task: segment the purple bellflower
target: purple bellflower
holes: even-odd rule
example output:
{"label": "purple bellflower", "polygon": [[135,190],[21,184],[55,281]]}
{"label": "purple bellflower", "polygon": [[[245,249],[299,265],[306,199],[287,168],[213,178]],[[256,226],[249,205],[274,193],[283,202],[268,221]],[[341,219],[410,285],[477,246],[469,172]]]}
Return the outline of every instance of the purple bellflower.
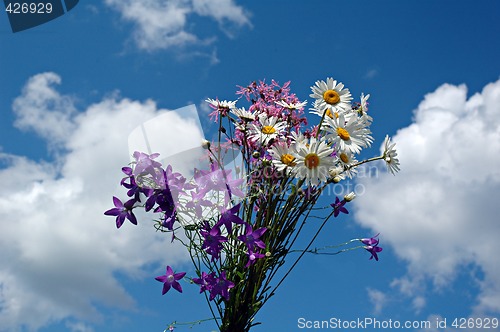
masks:
{"label": "purple bellflower", "polygon": [[239,224],[244,224],[244,221],[239,217],[237,215],[241,206],[241,204],[239,203],[231,208],[231,209],[223,211],[220,217],[219,222],[215,225],[217,226],[224,225],[229,233],[231,233],[232,229],[232,223]]}
{"label": "purple bellflower", "polygon": [[202,272],[201,278],[193,278],[192,281],[196,284],[200,285],[200,294],[204,291],[211,291],[216,281],[215,274],[215,272],[211,272],[210,274],[205,273],[207,272]]}
{"label": "purple bellflower", "polygon": [[201,234],[205,239],[202,245],[202,249],[206,250],[206,252],[212,256],[212,261],[213,261],[219,258],[219,255],[222,250],[222,243],[227,242],[227,238],[221,235],[221,231],[217,225],[210,229],[209,229],[208,222],[205,226],[205,230],[200,231]]}
{"label": "purple bellflower", "polygon": [[210,301],[214,299],[217,295],[219,295],[225,299],[226,301],[229,300],[229,289],[233,288],[235,286],[234,283],[226,279],[226,275],[225,271],[223,271],[220,276],[216,279],[214,285],[211,290],[209,299]]}
{"label": "purple bellflower", "polygon": [[334,211],[334,217],[337,217],[340,213],[341,212],[347,214],[349,213],[347,209],[344,206],[346,202],[346,200],[342,200],[341,202],[337,196],[335,202],[330,204],[333,207]]}
{"label": "purple bellflower", "polygon": [[136,160],[136,164],[134,168],[134,172],[136,175],[141,174],[149,174],[155,177],[156,169],[161,168],[162,164],[152,159],[156,159],[159,155],[158,153],[154,153],[150,155],[146,154],[142,152],[135,151],[133,156]]}
{"label": "purple bellflower", "polygon": [[377,262],[379,260],[378,255],[377,253],[382,251],[384,249],[377,245],[371,246],[373,245],[369,245],[364,247],[368,252],[370,252],[372,256],[371,255],[370,260],[374,258]]}
{"label": "purple bellflower", "polygon": [[238,239],[246,244],[248,250],[252,251],[254,250],[256,246],[262,249],[265,249],[265,245],[263,241],[259,239],[267,230],[267,228],[265,227],[260,228],[254,231],[251,226],[252,225],[246,224],[246,231],[244,235],[242,235],[238,236]]}
{"label": "purple bellflower", "polygon": [[104,212],[105,215],[112,216],[116,216],[116,224],[117,228],[121,227],[127,218],[132,224],[137,225],[137,220],[135,216],[132,211],[134,207],[136,200],[132,198],[124,203],[119,199],[113,195],[113,201],[115,208],[110,209]]}
{"label": "purple bellflower", "polygon": [[171,267],[167,265],[166,270],[166,274],[155,278],[158,281],[164,283],[162,293],[162,295],[166,294],[170,289],[171,287],[178,291],[178,292],[182,293],[182,288],[178,281],[184,277],[186,273],[184,272],[178,273],[174,273]]}
{"label": "purple bellflower", "polygon": [[247,253],[248,259],[248,261],[246,265],[244,266],[247,268],[252,265],[256,262],[256,259],[264,258],[265,256],[266,255],[257,252],[253,252],[253,251],[249,249]]}
{"label": "purple bellflower", "polygon": [[369,246],[378,245],[379,241],[378,237],[380,233],[377,233],[376,235],[370,238],[364,238],[359,240],[364,244]]}

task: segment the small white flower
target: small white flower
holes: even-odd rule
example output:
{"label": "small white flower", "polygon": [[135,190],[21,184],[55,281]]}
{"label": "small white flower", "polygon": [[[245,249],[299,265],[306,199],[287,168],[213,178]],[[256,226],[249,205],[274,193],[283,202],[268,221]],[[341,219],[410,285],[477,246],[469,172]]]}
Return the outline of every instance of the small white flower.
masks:
{"label": "small white flower", "polygon": [[296,157],[294,156],[295,150],[286,146],[286,143],[279,143],[274,145],[268,150],[273,158],[272,162],[278,171],[286,171],[288,175],[292,173],[296,164]]}
{"label": "small white flower", "polygon": [[367,112],[368,110],[368,106],[367,100],[369,99],[370,95],[371,94],[367,94],[366,97],[363,92],[361,95],[360,111],[363,112]]}
{"label": "small white flower", "polygon": [[225,101],[227,100],[219,101],[217,98],[216,100],[209,98],[208,97],[205,101],[217,108],[229,109],[233,109],[236,108],[236,102],[238,101]]}
{"label": "small white flower", "polygon": [[298,143],[306,143],[307,139],[302,132],[296,133],[298,132],[292,131],[291,134],[291,139],[294,144],[294,146],[297,146]]}
{"label": "small white flower", "polygon": [[360,116],[360,120],[368,126],[372,123],[373,119],[367,112],[368,112],[368,105],[367,100],[369,99],[370,95],[371,94],[369,94],[365,96],[363,92],[361,95],[361,101],[357,110],[357,111]]}
{"label": "small white flower", "polygon": [[337,152],[338,162],[341,166],[343,170],[342,174],[352,179],[354,176],[358,171],[355,167],[351,167],[354,165],[358,162],[351,151],[350,150],[347,150],[343,151],[339,151]]}
{"label": "small white flower", "polygon": [[349,151],[355,153],[359,153],[363,147],[369,146],[374,139],[369,135],[370,131],[366,128],[364,123],[360,122],[359,118],[354,116],[349,118],[350,119],[346,122],[344,115],[341,115],[337,118],[333,118],[333,119],[326,117],[324,123],[323,129],[329,133],[325,137],[335,144],[337,151]]}
{"label": "small white flower", "polygon": [[332,112],[337,112],[346,111],[351,109],[351,102],[352,98],[351,94],[348,89],[344,89],[344,85],[340,81],[337,85],[337,81],[332,78],[327,78],[327,82],[323,81],[317,81],[314,86],[310,87],[313,93],[309,96],[316,99],[315,108],[317,108],[320,112],[330,108]]}
{"label": "small white flower", "polygon": [[308,144],[301,143],[297,146],[296,167],[295,173],[297,178],[306,179],[306,182],[312,185],[317,185],[321,182],[326,182],[329,176],[329,169],[334,166],[334,158],[332,157],[333,149],[329,147],[324,139],[318,140],[311,138]]}
{"label": "small white flower", "polygon": [[345,201],[348,202],[352,201],[356,196],[354,192],[350,192],[350,193],[345,195],[344,198]]}
{"label": "small white flower", "polygon": [[396,143],[392,143],[388,135],[386,135],[384,142],[384,148],[383,157],[389,170],[393,175],[400,170],[400,164],[395,147]]}
{"label": "small white flower", "polygon": [[249,111],[245,110],[245,108],[243,107],[241,108],[235,108],[231,109],[231,113],[232,113],[242,120],[248,122],[253,121],[256,119],[254,114]]}
{"label": "small white flower", "polygon": [[274,102],[278,105],[281,106],[290,110],[297,110],[302,108],[306,106],[307,105],[307,101],[302,102],[298,103],[292,103],[294,102],[288,103],[282,100]]}
{"label": "small white flower", "polygon": [[251,124],[249,139],[253,141],[259,141],[261,144],[266,145],[273,139],[277,138],[286,128],[287,124],[283,121],[279,121],[277,117],[268,117],[264,114],[259,115],[259,124]]}
{"label": "small white flower", "polygon": [[207,139],[202,139],[201,144],[202,148],[205,149],[210,149],[211,144],[210,141],[206,140]]}

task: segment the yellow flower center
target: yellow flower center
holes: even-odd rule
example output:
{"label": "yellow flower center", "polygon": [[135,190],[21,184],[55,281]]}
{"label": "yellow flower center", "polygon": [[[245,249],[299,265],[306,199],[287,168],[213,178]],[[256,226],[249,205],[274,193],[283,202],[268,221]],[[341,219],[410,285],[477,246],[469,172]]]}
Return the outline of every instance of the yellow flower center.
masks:
{"label": "yellow flower center", "polygon": [[339,156],[342,161],[347,164],[349,161],[349,159],[346,153],[341,153],[340,156]]}
{"label": "yellow flower center", "polygon": [[338,112],[336,112],[332,113],[331,109],[327,109],[326,111],[326,115],[331,118],[333,119],[334,117],[337,118],[339,117]]}
{"label": "yellow flower center", "polygon": [[336,104],[340,101],[340,97],[337,91],[331,90],[326,90],[323,94],[323,98],[326,103],[331,104],[331,105]]}
{"label": "yellow flower center", "polygon": [[337,131],[338,136],[343,140],[346,141],[350,139],[350,135],[348,131],[343,128],[338,127],[336,131]]}
{"label": "yellow flower center", "polygon": [[270,135],[275,133],[276,131],[274,127],[272,126],[263,126],[262,131],[263,134]]}
{"label": "yellow flower center", "polygon": [[294,163],[295,158],[292,155],[288,154],[283,154],[280,159],[282,163],[287,165],[288,166],[292,166],[292,167],[296,165],[295,161]]}
{"label": "yellow flower center", "polygon": [[315,169],[320,163],[320,159],[318,155],[314,153],[310,153],[305,156],[305,158],[304,162],[306,167],[310,169]]}

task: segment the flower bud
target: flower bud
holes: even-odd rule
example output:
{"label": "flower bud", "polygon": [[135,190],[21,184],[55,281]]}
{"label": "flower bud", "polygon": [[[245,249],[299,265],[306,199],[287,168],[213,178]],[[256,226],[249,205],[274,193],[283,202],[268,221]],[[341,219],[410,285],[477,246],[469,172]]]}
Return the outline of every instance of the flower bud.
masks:
{"label": "flower bud", "polygon": [[208,140],[204,139],[203,139],[201,143],[201,145],[203,149],[208,149],[206,150],[210,149],[211,144]]}
{"label": "flower bud", "polygon": [[261,152],[255,151],[252,153],[253,158],[259,158],[261,154],[259,153]]}
{"label": "flower bud", "polygon": [[334,167],[336,168],[329,169],[329,171],[328,171],[330,176],[333,177],[334,177],[340,174],[343,170],[343,168],[339,167]]}
{"label": "flower bud", "polygon": [[338,176],[334,176],[333,178],[333,182],[335,183],[339,183],[341,181],[341,177],[337,175]]}
{"label": "flower bud", "polygon": [[356,196],[354,192],[350,192],[350,193],[345,195],[344,198],[345,201],[348,202],[352,201]]}

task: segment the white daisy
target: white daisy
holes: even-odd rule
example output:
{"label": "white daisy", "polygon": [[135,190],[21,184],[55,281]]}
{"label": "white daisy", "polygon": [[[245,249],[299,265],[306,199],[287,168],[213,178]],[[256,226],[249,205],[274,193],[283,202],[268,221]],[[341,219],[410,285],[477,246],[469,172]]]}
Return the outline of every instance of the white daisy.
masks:
{"label": "white daisy", "polygon": [[217,108],[228,109],[232,109],[236,108],[236,102],[238,101],[225,101],[227,100],[219,101],[217,98],[216,100],[209,98],[208,97],[205,101]]}
{"label": "white daisy", "polygon": [[346,175],[348,177],[352,179],[353,177],[358,171],[356,168],[350,168],[358,162],[352,152],[348,150],[344,150],[346,151],[338,151],[337,155],[338,159],[338,164],[342,167],[343,171],[342,173]]}
{"label": "white daisy", "polygon": [[329,169],[334,166],[334,158],[332,157],[333,149],[329,147],[324,139],[318,140],[311,138],[308,145],[302,143],[297,146],[297,151],[295,173],[297,178],[306,179],[307,184],[316,186],[321,182],[326,182],[329,176]]}
{"label": "white daisy", "polygon": [[357,111],[360,116],[362,121],[367,123],[368,124],[372,124],[370,123],[374,120],[373,119],[372,117],[368,115],[368,105],[367,100],[369,99],[370,95],[371,94],[367,94],[366,97],[363,92],[361,95],[361,101],[357,110]]}
{"label": "white daisy", "polygon": [[235,108],[231,109],[231,113],[232,113],[242,120],[247,122],[254,121],[255,119],[255,115],[249,111],[245,110],[245,108],[243,107],[241,108]]}
{"label": "white daisy", "polygon": [[314,108],[310,108],[311,112],[309,113],[318,115],[319,117],[323,117],[323,114],[325,114],[325,117],[329,117],[331,119],[338,118],[342,113],[344,116],[346,121],[348,121],[351,117],[356,115],[358,113],[351,111],[353,110],[335,110],[335,108],[332,112],[332,108],[329,107],[325,110],[321,109],[316,105],[320,104],[316,100],[314,103]]}
{"label": "white daisy", "polygon": [[309,97],[315,98],[317,102],[316,106],[320,112],[330,108],[332,112],[340,112],[344,110],[350,110],[352,97],[348,89],[344,89],[344,85],[340,81],[337,85],[337,81],[332,78],[327,78],[327,82],[323,81],[317,81],[314,86],[310,87],[313,93]]}
{"label": "white daisy", "polygon": [[259,115],[259,124],[251,124],[249,139],[253,141],[259,141],[261,144],[266,145],[273,139],[274,139],[286,129],[287,124],[283,121],[279,121],[277,117],[268,117],[264,114]]}
{"label": "white daisy", "polygon": [[392,143],[388,135],[386,135],[384,142],[384,149],[383,156],[389,171],[393,174],[393,175],[400,170],[400,164],[395,147],[396,143]]}
{"label": "white daisy", "polygon": [[289,147],[284,143],[279,144],[275,144],[268,150],[273,158],[272,162],[278,171],[285,171],[288,175],[292,173],[294,168],[296,165],[296,159],[294,155],[295,151],[293,147]]}
{"label": "white daisy", "polygon": [[290,110],[297,110],[302,108],[306,106],[307,105],[307,101],[302,102],[298,103],[292,103],[294,102],[288,103],[282,100],[274,102],[276,103],[276,104]]}
{"label": "white daisy", "polygon": [[359,153],[363,147],[369,146],[374,139],[369,135],[370,131],[359,121],[358,117],[351,117],[346,123],[344,115],[341,115],[337,118],[325,118],[323,129],[330,133],[326,135],[326,138],[330,140],[334,143],[337,151],[345,151],[347,150],[354,153]]}
{"label": "white daisy", "polygon": [[298,143],[304,143],[305,145],[307,139],[302,132],[296,133],[298,132],[292,131],[291,133],[291,137],[292,141],[294,144],[294,146],[297,146]]}

